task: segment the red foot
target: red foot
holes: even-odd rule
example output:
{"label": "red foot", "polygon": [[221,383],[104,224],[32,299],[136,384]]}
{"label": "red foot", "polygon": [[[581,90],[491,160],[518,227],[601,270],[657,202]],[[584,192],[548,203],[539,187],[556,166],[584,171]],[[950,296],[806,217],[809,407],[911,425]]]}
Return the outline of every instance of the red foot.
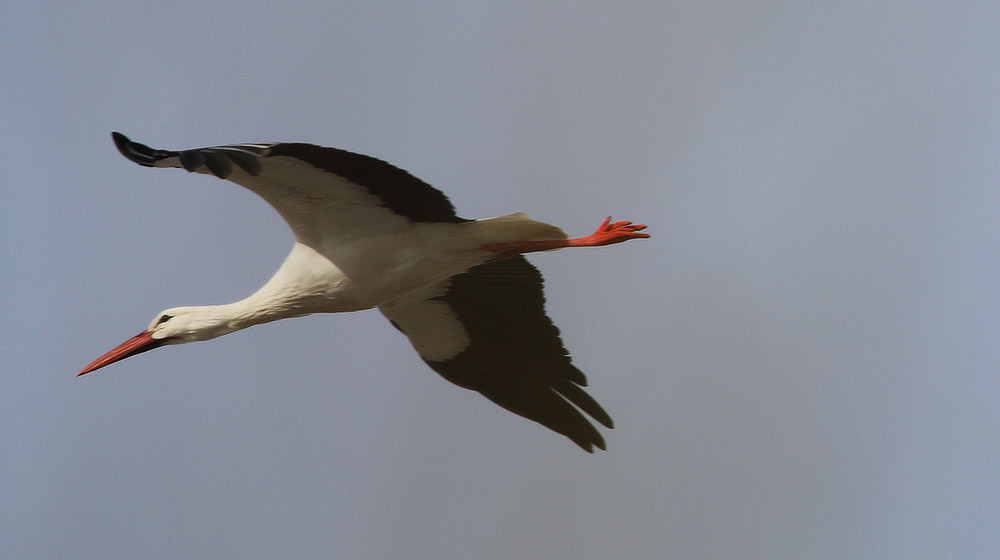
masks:
{"label": "red foot", "polygon": [[649,234],[639,232],[647,227],[645,224],[633,224],[628,221],[623,221],[611,223],[611,217],[607,217],[601,224],[594,233],[588,236],[568,240],[568,246],[574,247],[601,246],[609,245],[623,242],[631,239],[642,238],[650,238]]}
{"label": "red foot", "polygon": [[645,224],[633,224],[627,221],[611,223],[611,218],[607,217],[593,234],[583,237],[571,239],[526,241],[490,244],[482,246],[484,250],[495,252],[498,258],[509,258],[518,254],[571,247],[582,247],[601,246],[614,244],[637,238],[650,238],[648,234],[639,232],[647,227]]}

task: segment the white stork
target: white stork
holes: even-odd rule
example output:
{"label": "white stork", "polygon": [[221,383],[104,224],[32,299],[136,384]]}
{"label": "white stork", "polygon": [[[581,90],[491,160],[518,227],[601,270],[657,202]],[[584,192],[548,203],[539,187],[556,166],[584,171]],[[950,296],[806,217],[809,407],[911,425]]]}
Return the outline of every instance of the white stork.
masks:
{"label": "white stork", "polygon": [[266,284],[247,299],[224,305],[170,308],[157,315],[147,329],[87,365],[78,376],[137,354],[165,345],[212,339],[257,324],[320,312],[348,312],[376,307],[409,339],[423,361],[452,383],[478,392],[504,408],[563,434],[588,452],[606,447],[602,436],[580,411],[612,429],[612,418],[580,387],[587,386],[584,374],[573,365],[556,328],[545,313],[542,275],[519,254],[570,247],[602,246],[645,237],[644,225],[605,220],[593,235],[569,240],[562,230],[519,213],[475,221],[459,218],[447,198],[439,191],[406,172],[378,159],[338,149],[299,143],[244,144],[177,151],[155,150],[115,132],[111,135],[123,156],[147,167],[178,167],[230,180],[260,195],[280,213],[294,232],[295,244],[283,264]]}

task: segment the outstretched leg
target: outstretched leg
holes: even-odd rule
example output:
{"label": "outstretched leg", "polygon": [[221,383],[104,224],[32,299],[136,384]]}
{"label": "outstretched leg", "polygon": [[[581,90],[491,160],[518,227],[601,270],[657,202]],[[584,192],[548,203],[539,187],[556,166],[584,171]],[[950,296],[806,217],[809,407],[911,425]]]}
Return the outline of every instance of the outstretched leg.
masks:
{"label": "outstretched leg", "polygon": [[611,218],[607,217],[601,224],[594,233],[584,237],[569,239],[524,241],[489,244],[482,246],[484,250],[495,252],[499,258],[508,258],[518,254],[571,247],[589,247],[610,245],[638,238],[649,238],[649,235],[640,231],[648,227],[644,224],[633,224],[627,221],[611,223]]}

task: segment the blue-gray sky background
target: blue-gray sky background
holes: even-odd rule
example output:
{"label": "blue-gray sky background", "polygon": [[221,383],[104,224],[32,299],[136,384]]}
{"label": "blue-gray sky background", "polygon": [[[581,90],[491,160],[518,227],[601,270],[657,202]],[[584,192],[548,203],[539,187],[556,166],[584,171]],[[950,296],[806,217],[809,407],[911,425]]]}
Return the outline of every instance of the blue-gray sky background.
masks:
{"label": "blue-gray sky background", "polygon": [[[635,3],[506,3],[90,2],[5,4],[0,24],[0,169],[4,204],[0,221],[0,556],[7,558],[971,558],[1000,557],[1000,312],[1000,165],[1000,12],[993,3]],[[597,398],[617,421],[606,452],[587,456],[569,441],[438,378],[377,312],[316,316],[259,326],[215,341],[156,350],[76,380],[75,372],[171,306],[229,302],[251,293],[279,266],[293,239],[276,213],[252,194],[215,178],[138,167],[119,156],[108,135],[116,129],[155,147],[181,148],[250,141],[306,141],[371,154],[401,166],[446,192],[464,217],[486,217],[520,210],[582,236],[607,215],[649,223],[653,239],[607,248],[532,256],[547,277],[549,310]]]}

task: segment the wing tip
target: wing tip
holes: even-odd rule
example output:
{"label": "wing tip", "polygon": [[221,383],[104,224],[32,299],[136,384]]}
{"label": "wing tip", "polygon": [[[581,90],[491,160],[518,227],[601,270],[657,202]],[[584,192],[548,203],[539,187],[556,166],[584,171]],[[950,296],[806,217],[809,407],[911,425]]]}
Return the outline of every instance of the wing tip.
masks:
{"label": "wing tip", "polygon": [[603,437],[595,429],[593,433],[587,435],[591,437],[579,437],[564,433],[567,437],[581,448],[588,453],[593,454],[595,453],[595,447],[602,451],[606,451],[607,449],[606,443]]}
{"label": "wing tip", "polygon": [[130,142],[129,138],[122,133],[116,131],[112,131],[111,134],[112,138],[116,145],[120,147],[123,143],[126,144]]}
{"label": "wing tip", "polygon": [[599,423],[607,428],[614,429],[614,423],[607,411],[590,395],[579,386],[569,379],[569,381],[559,382],[554,384],[551,389],[578,409],[584,412]]}
{"label": "wing tip", "polygon": [[116,147],[123,156],[132,161],[140,165],[150,167],[154,167],[157,161],[176,155],[176,153],[162,150],[155,150],[143,144],[131,141],[128,137],[114,130],[111,134]]}

